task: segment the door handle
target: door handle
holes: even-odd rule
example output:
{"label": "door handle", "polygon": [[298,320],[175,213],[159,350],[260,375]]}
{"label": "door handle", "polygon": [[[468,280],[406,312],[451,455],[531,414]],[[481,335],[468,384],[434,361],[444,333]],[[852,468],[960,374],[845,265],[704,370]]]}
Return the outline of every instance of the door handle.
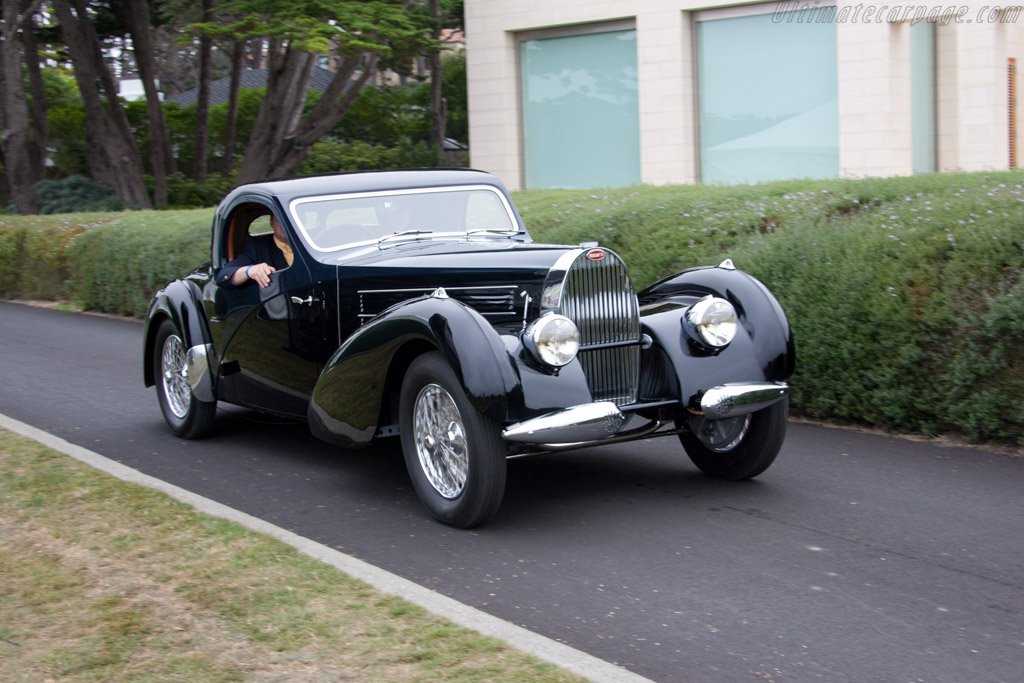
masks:
{"label": "door handle", "polygon": [[299,297],[295,296],[291,296],[290,299],[292,303],[302,305],[312,305],[312,304],[320,301],[319,299],[312,296],[308,296],[307,298],[303,299]]}

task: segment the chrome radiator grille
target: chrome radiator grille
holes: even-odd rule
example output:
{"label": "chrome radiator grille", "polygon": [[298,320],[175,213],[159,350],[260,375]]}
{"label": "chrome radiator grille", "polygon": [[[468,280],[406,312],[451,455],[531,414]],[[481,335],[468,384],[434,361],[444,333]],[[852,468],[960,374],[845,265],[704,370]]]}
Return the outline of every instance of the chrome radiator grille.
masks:
{"label": "chrome radiator grille", "polygon": [[640,346],[635,345],[585,350],[580,350],[579,357],[594,400],[612,401],[617,405],[626,405],[636,402],[636,390],[639,372]]}
{"label": "chrome radiator grille", "polygon": [[579,255],[567,270],[559,304],[560,312],[576,324],[580,333],[580,350],[579,357],[594,399],[612,401],[619,405],[634,403],[637,399],[640,358],[640,331],[638,302],[626,269],[620,259],[612,252],[605,250],[602,258],[593,261],[588,255],[598,250],[591,250]]}

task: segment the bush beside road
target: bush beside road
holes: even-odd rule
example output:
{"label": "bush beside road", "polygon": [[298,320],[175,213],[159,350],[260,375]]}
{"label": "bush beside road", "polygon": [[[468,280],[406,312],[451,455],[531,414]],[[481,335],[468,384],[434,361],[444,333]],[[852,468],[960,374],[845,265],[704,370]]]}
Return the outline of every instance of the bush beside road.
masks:
{"label": "bush beside road", "polygon": [[[797,374],[792,380],[794,409],[812,418],[850,421],[902,432],[959,434],[970,440],[1024,444],[1024,179],[1024,172],[991,172],[858,180],[788,181],[750,186],[642,186],[597,190],[546,190],[515,193],[515,200],[535,240],[568,243],[596,240],[623,255],[638,288],[683,268],[717,263],[728,258],[769,285],[788,313],[798,348]],[[88,309],[141,317],[154,290],[209,258],[211,210],[0,218],[0,297],[64,299]]]}

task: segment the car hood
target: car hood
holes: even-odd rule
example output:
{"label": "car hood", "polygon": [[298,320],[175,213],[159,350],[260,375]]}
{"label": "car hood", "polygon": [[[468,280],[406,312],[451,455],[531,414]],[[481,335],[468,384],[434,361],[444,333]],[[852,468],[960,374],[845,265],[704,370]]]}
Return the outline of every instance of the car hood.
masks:
{"label": "car hood", "polygon": [[438,287],[443,287],[450,297],[458,299],[482,313],[493,323],[522,320],[526,295],[530,297],[532,315],[539,314],[539,295],[550,270],[561,256],[579,248],[562,245],[541,245],[510,240],[472,239],[468,240],[425,240],[369,251],[359,255],[328,260],[324,265],[334,265],[342,296],[357,309],[359,317],[366,319],[404,301],[428,294]]}
{"label": "car hood", "polygon": [[539,244],[508,240],[475,239],[429,240],[411,241],[397,245],[388,245],[381,249],[370,247],[357,254],[346,254],[322,260],[325,264],[338,266],[340,279],[354,279],[393,280],[396,286],[406,281],[437,282],[437,286],[455,286],[465,279],[467,285],[473,285],[472,281],[493,282],[543,281],[548,271],[562,255],[579,247]]}

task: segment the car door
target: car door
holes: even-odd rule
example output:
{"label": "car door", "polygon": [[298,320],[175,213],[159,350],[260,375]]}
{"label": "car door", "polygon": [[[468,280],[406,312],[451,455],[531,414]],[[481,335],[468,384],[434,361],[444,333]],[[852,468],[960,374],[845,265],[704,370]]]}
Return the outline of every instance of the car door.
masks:
{"label": "car door", "polygon": [[[324,333],[325,303],[322,284],[311,282],[309,265],[288,226],[284,225],[286,234],[293,248],[294,260],[291,265],[272,274],[269,287],[262,288],[252,281],[236,288],[214,287],[211,326],[220,356],[220,394],[225,400],[281,415],[305,417],[310,396],[319,374],[321,362],[317,357]],[[264,234],[264,221],[257,217],[249,226],[249,235]]]}

